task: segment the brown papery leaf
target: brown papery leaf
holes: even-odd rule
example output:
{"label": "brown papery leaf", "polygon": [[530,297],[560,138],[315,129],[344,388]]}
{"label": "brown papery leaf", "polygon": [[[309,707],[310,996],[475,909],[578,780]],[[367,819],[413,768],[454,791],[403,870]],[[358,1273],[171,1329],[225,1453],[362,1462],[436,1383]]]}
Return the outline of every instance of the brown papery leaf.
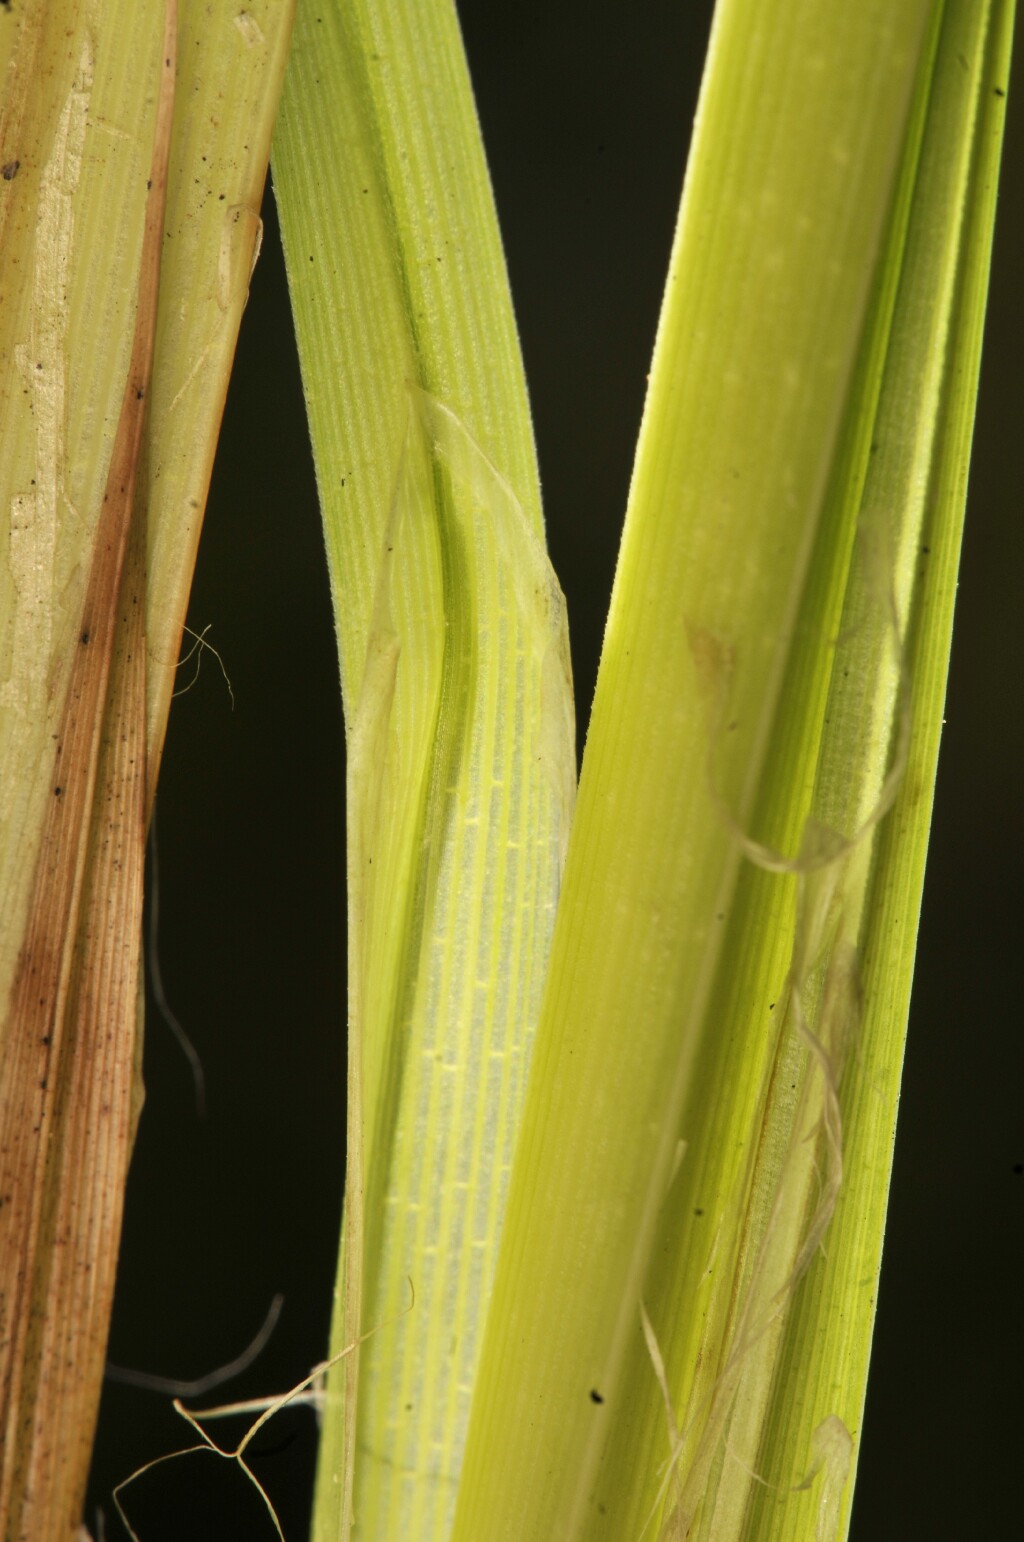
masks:
{"label": "brown papery leaf", "polygon": [[151,372],[175,74],[176,0],[167,0],[161,75],[140,268],[135,330],[124,395],[96,532],[67,691],[54,746],[50,798],[10,1003],[5,1056],[0,1071],[0,1399],[4,1422],[0,1502],[0,1537],[44,1539],[71,1536],[79,1520],[101,1384],[131,1137],[145,826],[145,532],[132,516]]}

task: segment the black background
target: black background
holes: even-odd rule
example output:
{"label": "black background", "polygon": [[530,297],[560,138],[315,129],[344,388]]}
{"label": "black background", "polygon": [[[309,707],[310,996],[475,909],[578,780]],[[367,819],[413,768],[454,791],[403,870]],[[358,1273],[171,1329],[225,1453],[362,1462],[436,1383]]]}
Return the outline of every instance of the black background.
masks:
{"label": "black background", "polygon": [[[208,655],[191,690],[174,702],[158,800],[159,952],[168,995],[205,1065],[209,1115],[197,1121],[187,1067],[164,1024],[150,1011],[146,1047],[147,1102],[131,1175],[110,1359],[175,1377],[194,1377],[235,1356],[259,1326],[276,1291],[286,1296],[280,1325],[258,1363],[220,1396],[257,1396],[293,1385],[325,1351],[343,1179],[344,973],[342,730],[332,627],[312,470],[272,202],[268,194],[264,245],[241,335],[189,617],[222,652],[235,699]],[[1013,91],[950,690],[909,1041],[878,1322],[852,1539],[1009,1538],[1019,1521],[1021,1214],[1024,1203],[1021,1038],[1015,988],[1021,914],[1021,347],[1022,119]],[[710,14],[708,2],[475,4],[460,7],[504,235],[538,437],[550,547],[568,599],[580,720],[586,720]],[[193,1456],[145,1476],[126,1498],[142,1541],[273,1538],[271,1523],[235,1468],[208,1456]],[[110,1385],[104,1395],[87,1523],[120,1537],[109,1490],[138,1464],[192,1440],[161,1397]],[[289,1542],[305,1537],[315,1442],[311,1412],[285,1412],[255,1440],[251,1463],[274,1497]]]}

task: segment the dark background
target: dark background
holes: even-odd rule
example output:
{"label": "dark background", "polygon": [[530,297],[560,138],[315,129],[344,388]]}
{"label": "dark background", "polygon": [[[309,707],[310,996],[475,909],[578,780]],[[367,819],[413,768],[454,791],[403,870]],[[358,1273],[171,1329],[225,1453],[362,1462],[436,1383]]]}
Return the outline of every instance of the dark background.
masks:
{"label": "dark background", "polygon": [[[276,1291],[286,1296],[281,1322],[258,1363],[219,1396],[256,1396],[292,1386],[325,1351],[342,1186],[344,969],[342,730],[328,593],[303,408],[272,201],[267,197],[265,242],[244,319],[189,618],[223,654],[235,700],[208,654],[191,690],[174,703],[158,802],[160,960],[169,998],[205,1065],[209,1114],[197,1120],[188,1068],[165,1025],[150,1011],[145,1052],[148,1096],[130,1182],[110,1359],[170,1376],[195,1377],[232,1358],[257,1330]],[[1019,1411],[1024,1119],[1017,979],[1021,912],[1021,367],[1022,120],[1013,90],[949,699],[911,1023],[875,1349],[852,1533],[854,1540],[1011,1537],[1019,1524]],[[484,5],[460,6],[503,229],[532,397],[552,555],[568,597],[580,718],[586,721],[710,13],[709,3]],[[141,1541],[272,1538],[271,1524],[236,1469],[203,1455],[151,1472],[127,1496]],[[109,1489],[140,1463],[192,1440],[162,1397],[111,1385],[105,1393],[87,1523],[120,1537]],[[311,1412],[285,1412],[255,1440],[251,1463],[274,1497],[289,1542],[305,1538],[315,1441]]]}

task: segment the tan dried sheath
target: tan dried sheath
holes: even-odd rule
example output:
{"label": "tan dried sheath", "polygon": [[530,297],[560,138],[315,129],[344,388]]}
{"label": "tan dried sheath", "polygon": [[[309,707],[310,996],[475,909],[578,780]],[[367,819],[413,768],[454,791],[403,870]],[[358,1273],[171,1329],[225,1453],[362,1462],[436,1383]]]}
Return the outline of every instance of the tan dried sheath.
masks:
{"label": "tan dried sheath", "polygon": [[[177,0],[167,0],[139,274],[135,326],[123,395],[52,752],[48,801],[6,1018],[0,1077],[0,1405],[3,1411],[3,1463],[0,1472],[0,1534],[4,1537],[69,1537],[78,1523],[99,1396],[131,1137],[146,795],[145,530],[132,518],[152,367],[163,216],[175,81]],[[54,43],[40,22],[37,47]],[[87,27],[83,33],[83,59],[90,47]]]}

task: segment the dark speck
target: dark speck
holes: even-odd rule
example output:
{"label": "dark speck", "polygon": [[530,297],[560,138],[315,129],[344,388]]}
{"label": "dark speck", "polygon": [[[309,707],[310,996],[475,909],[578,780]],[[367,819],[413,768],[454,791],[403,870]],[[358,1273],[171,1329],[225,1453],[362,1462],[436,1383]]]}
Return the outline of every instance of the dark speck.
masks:
{"label": "dark speck", "polygon": [[591,1402],[597,1405],[604,1404],[604,1398],[596,1389],[592,1389],[589,1394]]}
{"label": "dark speck", "polygon": [[17,174],[20,167],[20,160],[14,159],[4,164],[0,173],[4,180],[9,182],[12,181]]}
{"label": "dark speck", "polygon": [[[1006,94],[1005,89],[998,87],[994,87],[994,94],[1000,98],[1004,98]],[[5,173],[6,176],[6,170]]]}

